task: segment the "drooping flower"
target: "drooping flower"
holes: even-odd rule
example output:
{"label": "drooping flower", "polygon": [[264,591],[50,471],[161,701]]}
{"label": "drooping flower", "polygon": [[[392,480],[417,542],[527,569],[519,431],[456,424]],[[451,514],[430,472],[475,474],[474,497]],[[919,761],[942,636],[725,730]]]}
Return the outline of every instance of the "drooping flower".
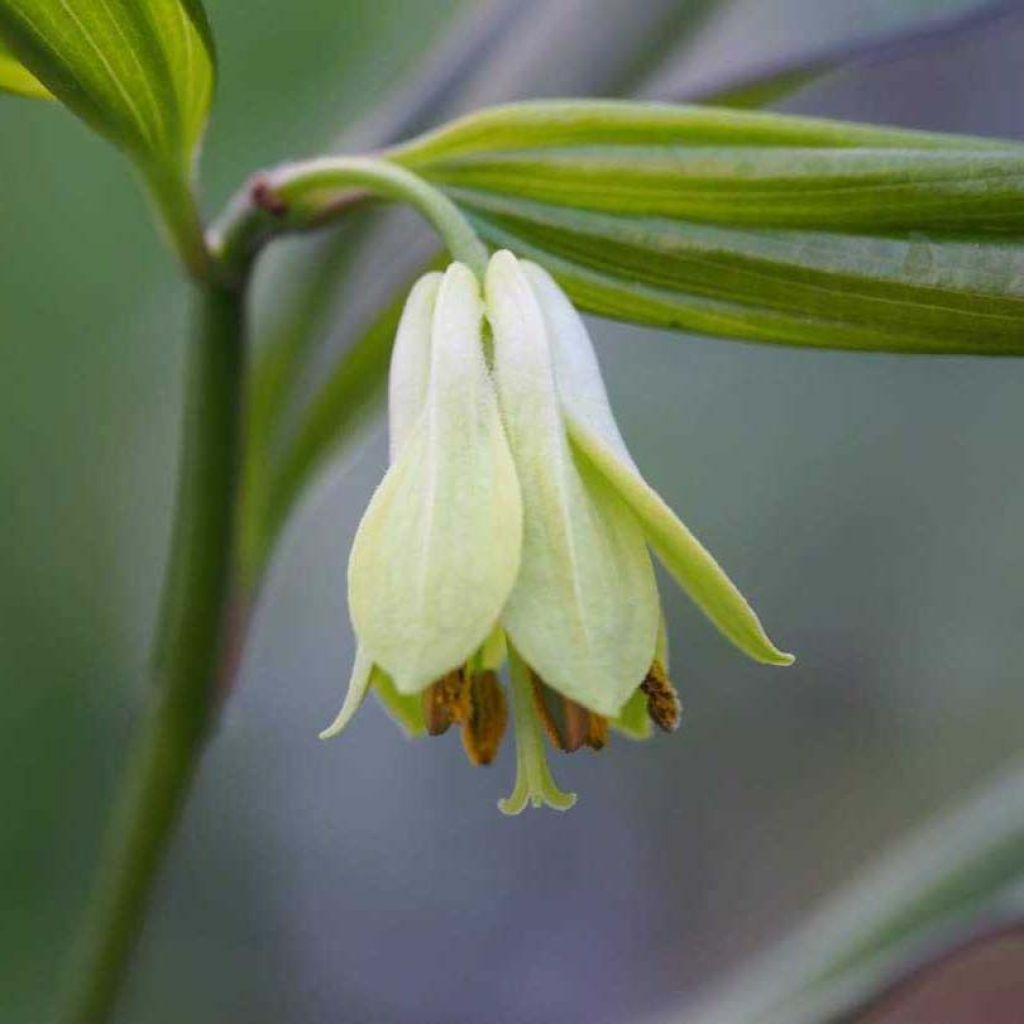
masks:
{"label": "drooping flower", "polygon": [[650,720],[669,732],[679,723],[679,703],[670,681],[662,617],[649,548],[725,636],[757,661],[784,666],[793,660],[770,642],[753,610],[713,559],[644,479],[631,458],[615,422],[585,324],[546,270],[501,251],[489,261],[483,303],[473,273],[459,264],[421,279],[410,295],[397,335],[390,376],[391,465],[363,517],[349,563],[349,596],[358,649],[348,696],[328,736],[344,727],[372,684],[383,701],[412,731],[440,732],[459,724],[472,762],[489,763],[500,744],[508,713],[497,673],[507,656],[517,745],[518,779],[502,810],[515,814],[529,802],[565,808],[575,799],[555,786],[544,758],[542,732],[562,751],[605,745],[610,725],[635,738],[648,734]]}

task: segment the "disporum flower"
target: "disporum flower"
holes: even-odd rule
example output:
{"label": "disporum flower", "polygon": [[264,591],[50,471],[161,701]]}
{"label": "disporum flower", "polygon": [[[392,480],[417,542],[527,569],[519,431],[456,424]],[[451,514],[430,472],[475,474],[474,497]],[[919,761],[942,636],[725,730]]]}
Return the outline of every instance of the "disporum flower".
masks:
{"label": "disporum flower", "polygon": [[484,300],[472,271],[458,263],[421,279],[410,294],[396,337],[389,386],[391,465],[359,525],[349,565],[349,601],[358,647],[348,695],[336,720],[323,736],[335,735],[348,721],[372,685],[387,707],[413,732],[440,733],[457,723],[470,761],[486,764],[497,754],[508,715],[497,673],[508,660],[519,769],[515,791],[500,807],[513,814],[529,802],[567,808],[575,799],[555,786],[544,758],[542,732],[559,749],[602,748],[611,726],[636,738],[648,734],[651,720],[669,732],[679,723],[679,703],[669,678],[662,617],[649,548],[722,632],[755,660],[784,666],[793,660],[774,646],[740,592],[638,471],[617,428],[585,324],[548,272],[505,251],[494,254],[486,272]]}

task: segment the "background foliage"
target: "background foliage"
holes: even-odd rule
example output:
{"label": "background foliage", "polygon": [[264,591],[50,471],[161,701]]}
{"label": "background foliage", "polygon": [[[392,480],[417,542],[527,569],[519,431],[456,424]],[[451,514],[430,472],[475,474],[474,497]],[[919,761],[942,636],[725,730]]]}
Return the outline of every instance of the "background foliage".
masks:
{"label": "background foliage", "polygon": [[[995,769],[1019,746],[1023,503],[1015,473],[1022,420],[1018,363],[768,351],[601,324],[597,334],[623,427],[644,469],[721,557],[802,662],[785,676],[742,664],[667,587],[675,658],[689,718],[676,740],[558,764],[584,797],[573,817],[500,821],[490,802],[506,790],[510,754],[491,772],[469,772],[455,743],[408,746],[378,713],[331,748],[314,741],[336,706],[350,657],[342,580],[351,531],[384,457],[379,430],[328,474],[291,527],[263,598],[241,687],[209,757],[156,910],[123,1017],[141,1021],[409,1020],[627,1019],[675,1006],[777,935],[891,838]],[[0,168],[0,230],[13,256],[1,265],[0,486],[8,515],[0,551],[0,674],[6,680],[0,797],[7,824],[0,835],[0,1019],[38,1021],[84,894],[129,726],[139,705],[170,505],[184,302],[134,182],[116,155],[48,106],[2,101]],[[302,0],[283,27],[276,4],[208,4],[219,42],[221,79],[204,174],[212,210],[252,167],[319,149],[386,95],[458,13],[485,65],[435,60],[434,98],[444,109],[531,94],[694,91],[735,83],[803,47],[827,55],[887,24],[901,5],[776,2],[711,12],[711,5],[613,2],[522,5]],[[785,102],[788,110],[1019,139],[1023,18],[1016,13],[911,50],[890,46]],[[317,353],[299,380],[299,392],[330,367],[359,318],[344,293],[317,318]],[[262,273],[261,334],[270,338],[302,258],[309,242],[296,244]],[[419,253],[402,218],[364,257],[362,280],[391,272],[401,252]],[[418,129],[434,118],[394,100],[386,128]],[[461,983],[449,971],[453,948],[465,964]],[[658,63],[688,46],[696,61]],[[905,5],[949,13],[966,5]]]}

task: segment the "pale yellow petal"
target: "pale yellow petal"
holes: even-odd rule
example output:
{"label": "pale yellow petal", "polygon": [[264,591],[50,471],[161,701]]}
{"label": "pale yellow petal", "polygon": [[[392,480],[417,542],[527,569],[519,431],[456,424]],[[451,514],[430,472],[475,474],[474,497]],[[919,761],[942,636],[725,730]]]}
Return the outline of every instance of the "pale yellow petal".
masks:
{"label": "pale yellow petal", "polygon": [[337,736],[347,725],[361,705],[368,691],[373,673],[373,661],[362,648],[357,648],[347,693],[341,708],[331,725],[319,734],[320,739],[328,739]]}
{"label": "pale yellow petal", "polygon": [[523,268],[537,294],[552,340],[558,392],[572,441],[614,487],[642,522],[645,535],[666,567],[721,632],[751,657],[766,663],[788,665],[794,658],[780,651],[771,643],[755,613],[722,569],[641,475],[626,447],[611,410],[597,359],[584,323],[566,295],[547,272],[535,264],[526,263]]}
{"label": "pale yellow petal", "polygon": [[520,559],[522,516],[519,487],[482,347],[482,309],[477,282],[468,268],[454,263],[444,275],[432,315],[427,403],[365,513],[356,536],[349,565],[349,605],[357,636],[375,661],[392,677],[399,693],[414,693],[468,658],[486,641],[512,588]]}
{"label": "pale yellow petal", "polygon": [[434,310],[443,275],[437,271],[425,275],[416,282],[406,302],[398,327],[392,353],[389,374],[388,401],[390,461],[395,462],[426,406],[431,350],[430,341]]}
{"label": "pale yellow petal", "polygon": [[507,634],[526,660],[548,685],[600,714],[614,716],[643,679],[653,656],[658,620],[658,602],[654,576],[641,529],[635,517],[598,472],[574,457],[566,436],[552,368],[551,340],[531,285],[510,253],[493,256],[486,281],[488,315],[493,329],[495,369],[501,407],[523,495],[524,533],[521,569],[503,616]]}
{"label": "pale yellow petal", "polygon": [[722,634],[753,659],[764,663],[785,666],[795,661],[793,655],[781,651],[772,643],[758,617],[741,593],[711,555],[639,473],[631,465],[624,462],[600,436],[569,416],[569,428],[574,444],[614,487],[641,521],[647,538],[659,558],[680,585]]}

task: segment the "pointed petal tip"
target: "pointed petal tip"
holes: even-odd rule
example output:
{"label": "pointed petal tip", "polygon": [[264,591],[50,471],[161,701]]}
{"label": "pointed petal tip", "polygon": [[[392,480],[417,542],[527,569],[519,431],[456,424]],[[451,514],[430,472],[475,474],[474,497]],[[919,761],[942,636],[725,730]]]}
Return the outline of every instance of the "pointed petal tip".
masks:
{"label": "pointed petal tip", "polygon": [[442,278],[442,285],[446,282],[451,286],[457,284],[472,290],[475,294],[479,294],[479,281],[471,269],[465,263],[454,261],[446,267],[444,272],[438,276]]}
{"label": "pointed petal tip", "polygon": [[369,689],[373,670],[373,661],[361,645],[357,649],[347,692],[341,708],[333,722],[318,735],[322,739],[329,739],[339,734],[346,726],[361,706]]}
{"label": "pointed petal tip", "polygon": [[751,645],[744,649],[748,654],[760,663],[780,667],[788,667],[796,661],[796,655],[777,648],[762,629],[756,646]]}

